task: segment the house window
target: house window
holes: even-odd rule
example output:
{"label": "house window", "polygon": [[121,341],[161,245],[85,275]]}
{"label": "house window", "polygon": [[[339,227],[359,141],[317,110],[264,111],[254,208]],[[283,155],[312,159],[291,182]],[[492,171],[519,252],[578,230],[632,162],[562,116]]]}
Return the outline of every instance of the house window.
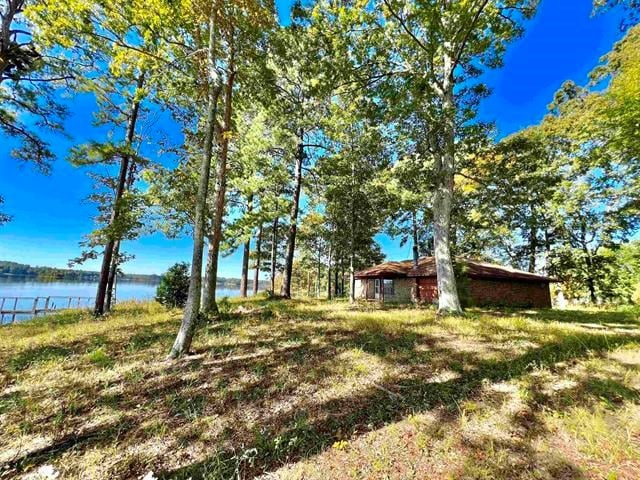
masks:
{"label": "house window", "polygon": [[393,296],[395,295],[394,284],[394,280],[392,279],[385,279],[384,282],[384,295],[387,296]]}

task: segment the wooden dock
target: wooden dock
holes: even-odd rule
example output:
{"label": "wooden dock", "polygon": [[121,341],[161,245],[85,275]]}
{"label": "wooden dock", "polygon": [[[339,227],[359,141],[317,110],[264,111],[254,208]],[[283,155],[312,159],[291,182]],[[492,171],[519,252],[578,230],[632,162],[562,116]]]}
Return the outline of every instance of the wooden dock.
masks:
{"label": "wooden dock", "polygon": [[[39,315],[45,315],[52,312],[73,309],[89,308],[96,297],[58,296],[36,297],[16,297],[8,296],[6,297],[0,297],[0,325],[13,324],[18,316],[36,317]],[[9,319],[5,324],[5,317]]]}

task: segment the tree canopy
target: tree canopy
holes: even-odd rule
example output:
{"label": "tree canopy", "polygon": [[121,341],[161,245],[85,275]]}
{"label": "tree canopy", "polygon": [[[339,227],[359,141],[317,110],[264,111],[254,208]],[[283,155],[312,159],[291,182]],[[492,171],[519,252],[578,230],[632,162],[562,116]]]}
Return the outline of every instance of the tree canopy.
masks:
{"label": "tree canopy", "polygon": [[[461,313],[454,267],[456,255],[497,260],[525,270],[559,277],[564,297],[587,302],[631,301],[637,289],[636,244],[630,242],[638,232],[640,153],[640,35],[636,2],[595,1],[595,12],[624,7],[626,14],[622,38],[593,70],[587,85],[568,80],[550,101],[548,115],[540,123],[499,139],[492,123],[478,120],[478,109],[489,93],[482,74],[502,65],[508,45],[523,34],[538,5],[535,0],[406,1],[396,0],[295,3],[288,26],[280,26],[271,0],[156,0],[143,2],[8,0],[3,11],[0,63],[0,129],[16,141],[15,156],[48,171],[52,156],[48,143],[38,135],[43,128],[58,130],[66,111],[61,93],[85,93],[95,98],[95,120],[106,134],[74,145],[67,159],[86,168],[95,184],[96,229],[88,234],[77,261],[101,257],[102,265],[95,314],[108,312],[113,279],[127,258],[126,242],[157,230],[170,237],[192,236],[193,246],[184,319],[171,356],[187,354],[197,326],[217,318],[216,280],[220,259],[239,249],[242,253],[242,295],[248,295],[250,270],[256,293],[260,279],[268,278],[272,295],[344,295],[355,301],[355,271],[383,260],[378,235],[385,233],[413,247],[413,257],[435,256],[440,313]],[[179,134],[170,140],[153,137],[147,127],[157,115],[168,115]],[[0,224],[11,220],[7,214],[0,214]]]}

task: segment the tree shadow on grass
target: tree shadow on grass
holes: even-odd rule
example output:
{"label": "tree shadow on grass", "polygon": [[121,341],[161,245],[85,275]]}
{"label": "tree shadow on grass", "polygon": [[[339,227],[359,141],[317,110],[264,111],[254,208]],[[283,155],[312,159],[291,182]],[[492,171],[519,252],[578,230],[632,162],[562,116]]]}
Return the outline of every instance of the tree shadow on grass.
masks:
{"label": "tree shadow on grass", "polygon": [[[553,332],[554,341],[533,348],[514,358],[495,360],[455,349],[430,335],[417,333],[409,327],[385,329],[384,323],[358,322],[356,326],[331,323],[323,312],[314,311],[294,312],[291,305],[304,305],[299,302],[271,309],[271,303],[265,303],[264,310],[248,316],[229,314],[221,324],[205,326],[200,333],[207,339],[216,338],[216,344],[196,345],[195,355],[179,362],[153,365],[133,381],[122,378],[109,386],[117,395],[107,391],[87,392],[88,397],[95,396],[96,405],[110,405],[127,413],[141,404],[146,408],[126,417],[126,428],[120,430],[104,425],[59,438],[47,447],[25,453],[11,465],[16,469],[57,459],[72,448],[81,452],[102,443],[136,441],[145,422],[153,421],[170,431],[188,427],[202,417],[229,419],[214,451],[205,460],[177,469],[161,472],[161,478],[248,478],[321,452],[336,441],[351,438],[405,418],[411,414],[437,409],[445,412],[441,419],[444,424],[458,419],[460,404],[476,395],[485,383],[515,379],[536,369],[605,352],[622,345],[640,340],[638,336],[606,336],[599,333]],[[358,350],[390,367],[398,367],[395,373],[365,384],[342,396],[320,398],[302,393],[301,386],[320,382],[334,374],[342,353]],[[171,323],[156,328],[142,327],[131,330],[129,337],[111,346],[121,355],[163,345],[172,338]],[[634,399],[633,392],[608,383],[589,387],[600,395]],[[523,457],[534,467],[536,460],[528,445],[515,444],[503,447]],[[558,472],[565,472],[567,478],[580,478],[578,469],[558,458]],[[453,378],[437,379],[432,373],[439,368],[454,370]],[[524,421],[529,432],[539,429],[534,418]],[[500,467],[485,466],[485,471],[501,476]],[[278,401],[291,407],[276,411],[270,407]],[[232,335],[236,326],[242,327],[242,342]],[[519,332],[505,329],[500,334],[517,336]],[[91,413],[84,408],[79,414],[86,416]],[[243,412],[252,412],[253,416],[243,417]],[[139,476],[139,472],[129,472],[130,477]],[[230,342],[218,343],[228,336]]]}
{"label": "tree shadow on grass", "polygon": [[[382,385],[369,387],[355,395],[344,398],[332,399],[318,405],[303,405],[294,412],[280,417],[272,416],[262,422],[253,443],[217,452],[206,460],[175,470],[161,473],[161,478],[167,479],[230,478],[236,475],[248,478],[276,468],[287,462],[294,462],[321,452],[334,442],[357,434],[368,429],[377,429],[391,422],[396,422],[412,414],[442,407],[455,417],[458,405],[476,394],[485,382],[499,382],[517,378],[537,368],[551,366],[557,363],[584,358],[595,353],[600,353],[638,340],[638,337],[606,337],[601,335],[581,334],[571,334],[512,359],[496,361],[492,360],[477,361],[461,376],[442,382],[435,382],[418,378],[388,378]],[[581,478],[582,474],[577,467],[565,462],[561,469],[570,478]]]}
{"label": "tree shadow on grass", "polygon": [[60,360],[68,357],[73,354],[73,350],[70,348],[54,345],[46,345],[24,350],[9,359],[8,368],[10,372],[15,373],[26,369],[35,364],[41,363],[53,360]]}
{"label": "tree shadow on grass", "polygon": [[636,329],[640,328],[640,314],[637,310],[621,311],[591,310],[569,310],[547,309],[548,310],[533,311],[527,310],[520,312],[515,312],[514,314],[535,320],[547,322],[554,321],[564,323],[570,323],[582,326],[587,326],[591,325],[596,326],[621,328]]}
{"label": "tree shadow on grass", "polygon": [[80,447],[87,449],[104,441],[110,441],[124,434],[132,429],[137,424],[126,418],[122,418],[108,424],[102,423],[91,428],[84,430],[80,433],[73,432],[59,438],[53,443],[43,447],[20,454],[0,466],[0,473],[6,475],[19,472],[35,464],[36,465],[63,455],[67,451]]}

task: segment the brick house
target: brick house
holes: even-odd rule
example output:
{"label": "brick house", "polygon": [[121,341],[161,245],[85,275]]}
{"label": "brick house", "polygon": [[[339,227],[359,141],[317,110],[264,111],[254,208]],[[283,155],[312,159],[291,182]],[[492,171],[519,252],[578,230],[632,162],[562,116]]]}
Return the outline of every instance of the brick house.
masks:
{"label": "brick house", "polygon": [[[463,303],[475,306],[499,306],[545,308],[551,308],[550,282],[556,281],[551,278],[502,266],[469,259],[457,258],[456,262],[458,270],[463,273],[457,275],[458,290]],[[393,303],[436,303],[438,295],[436,277],[435,259],[431,257],[421,257],[417,261],[411,260],[396,262],[387,262],[355,273],[356,282],[355,298]]]}

